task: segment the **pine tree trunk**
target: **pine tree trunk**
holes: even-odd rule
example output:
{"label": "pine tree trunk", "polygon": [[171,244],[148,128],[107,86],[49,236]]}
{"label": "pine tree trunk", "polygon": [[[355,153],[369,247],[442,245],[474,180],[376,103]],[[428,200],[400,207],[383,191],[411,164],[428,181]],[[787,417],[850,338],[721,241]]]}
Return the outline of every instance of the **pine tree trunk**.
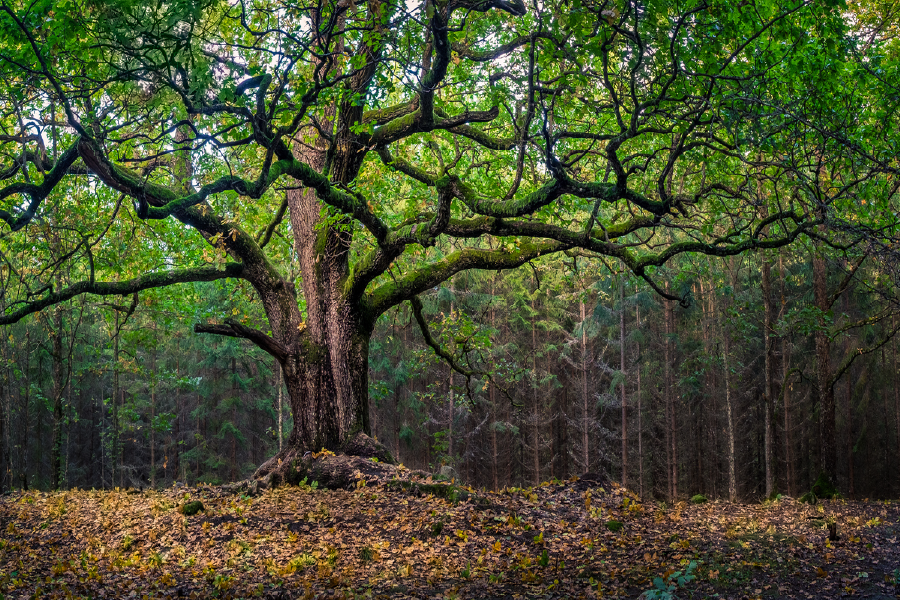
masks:
{"label": "pine tree trunk", "polygon": [[845,413],[844,415],[846,431],[845,436],[846,442],[845,442],[848,477],[848,498],[853,499],[855,495],[853,444],[852,402],[853,394],[850,374],[849,372],[844,375],[845,383]]}
{"label": "pine tree trunk", "polygon": [[28,408],[30,400],[30,384],[29,379],[30,375],[31,345],[30,347],[31,329],[26,329],[25,358],[25,366],[24,370],[25,380],[25,395],[21,413],[24,413],[24,423],[20,422],[19,433],[19,474],[21,486],[23,491],[28,491],[28,463],[27,440],[29,425],[29,412]]}
{"label": "pine tree trunk", "polygon": [[[729,360],[731,341],[731,335],[727,323],[723,323],[722,329],[723,347],[723,380],[725,391],[726,422],[728,445],[727,457],[729,500],[735,502],[737,497],[736,478],[735,436],[731,390],[730,365]],[[711,313],[715,314],[714,299],[711,295],[712,304]]]}
{"label": "pine tree trunk", "polygon": [[625,317],[624,294],[624,283],[620,278],[620,366],[620,370],[622,374],[622,379],[620,384],[621,400],[621,437],[622,485],[627,487],[628,462],[627,449],[627,404],[625,386],[625,372],[626,367],[625,358]]}
{"label": "pine tree trunk", "polygon": [[[175,446],[173,471],[175,480],[184,479],[182,471],[181,449],[181,438],[183,415],[183,403],[182,396],[176,387],[174,392],[175,396],[175,407],[176,411],[175,426],[175,430],[173,440]],[[176,381],[180,381],[180,344],[176,344],[176,366],[175,375]]]}
{"label": "pine tree trunk", "polygon": [[62,471],[62,436],[63,414],[64,374],[62,336],[63,332],[61,307],[57,307],[54,311],[54,331],[50,331],[53,338],[52,346],[53,372],[53,409],[54,419],[52,436],[51,459],[51,486],[54,491],[60,489],[60,475]]}
{"label": "pine tree trunk", "polygon": [[[8,451],[7,434],[8,430],[7,423],[7,415],[9,415],[9,405],[7,401],[7,394],[9,387],[8,369],[5,369],[1,380],[0,378],[0,495],[6,491],[7,483],[7,475],[12,476],[10,454]],[[4,365],[8,365],[6,358],[6,341],[0,353],[0,359]],[[8,482],[10,489],[12,486],[12,480]],[[1,305],[0,310],[4,310]]]}
{"label": "pine tree trunk", "polygon": [[151,352],[151,370],[150,393],[150,485],[153,490],[156,486],[155,442],[155,432],[154,423],[156,407],[156,380],[155,357],[155,353]]}
{"label": "pine tree trunk", "polygon": [[[638,458],[639,462],[639,494],[640,498],[644,498],[644,481],[643,470],[644,462],[642,438],[643,429],[642,424],[642,409],[641,386],[641,355],[640,342],[636,343],[636,387],[637,409]],[[640,312],[639,307],[636,303],[636,311],[635,328],[640,330]]]}
{"label": "pine tree trunk", "polygon": [[[494,383],[491,380],[489,390],[489,398],[492,414],[491,437],[491,466],[493,490],[499,490],[498,473],[498,453],[497,430],[497,408]],[[494,297],[495,291],[494,286],[496,278],[492,278],[490,292],[491,299],[490,322],[490,329],[495,330],[495,308]]]}
{"label": "pine tree trunk", "polygon": [[238,469],[237,470],[236,448],[237,442],[236,437],[236,433],[238,426],[236,416],[236,408],[238,401],[238,392],[236,366],[236,359],[232,356],[231,363],[231,377],[232,383],[231,390],[232,396],[230,400],[232,404],[231,419],[231,424],[234,429],[231,434],[230,472],[230,481],[236,481]]}
{"label": "pine tree trunk", "polygon": [[774,341],[773,336],[775,315],[772,294],[771,272],[772,262],[768,257],[764,257],[762,265],[762,291],[764,307],[764,324],[763,328],[764,348],[765,389],[764,400],[765,437],[764,446],[765,478],[765,494],[767,498],[773,496],[775,483],[774,442],[773,418],[775,391],[774,358]]}
{"label": "pine tree trunk", "polygon": [[[783,336],[781,342],[781,355],[783,395],[784,429],[784,438],[786,469],[785,468],[786,484],[789,495],[794,496],[796,480],[793,461],[792,444],[793,444],[790,414],[790,394],[793,388],[787,381],[790,369],[789,341]],[[781,309],[779,314],[784,315],[786,311],[785,282],[784,272],[783,255],[779,253],[779,281]]]}
{"label": "pine tree trunk", "polygon": [[[898,360],[897,346],[900,342],[896,336],[892,345],[893,381],[895,417],[895,428],[897,448],[897,464],[900,464],[900,376],[900,363]],[[892,329],[896,330],[895,321],[897,317],[892,317]],[[896,478],[900,484],[900,478]]]}
{"label": "pine tree trunk", "polygon": [[724,342],[723,360],[726,406],[726,414],[728,434],[728,457],[729,491],[729,500],[734,503],[737,497],[736,480],[735,439],[735,435],[733,413],[730,388],[731,388],[731,379],[729,375],[730,366],[729,362],[730,346],[730,334],[726,331]]}
{"label": "pine tree trunk", "polygon": [[[448,366],[449,376],[447,405],[448,417],[448,434],[447,438],[448,446],[448,459],[451,466],[455,463],[453,456],[454,452],[453,442],[454,432],[455,403],[454,392],[454,370]],[[453,314],[455,311],[455,304],[451,299],[450,311],[451,319],[453,319]],[[451,281],[451,290],[452,288],[452,279]]]}
{"label": "pine tree trunk", "polygon": [[590,472],[589,445],[590,417],[588,389],[588,352],[586,330],[586,313],[583,298],[580,302],[580,311],[582,327],[581,351],[582,355],[582,414],[581,418],[582,424],[582,460],[584,472]]}
{"label": "pine tree trunk", "polygon": [[532,344],[532,355],[533,363],[532,374],[533,388],[532,392],[533,398],[532,406],[533,436],[532,444],[533,482],[536,487],[540,484],[540,425],[539,402],[539,387],[537,365],[537,352],[538,354],[535,317],[536,319],[535,301],[533,297],[531,302],[532,314],[531,322]]}
{"label": "pine tree trunk", "polygon": [[[677,450],[674,378],[672,371],[672,366],[674,358],[673,339],[675,329],[674,322],[674,308],[671,301],[665,300],[665,320],[666,334],[664,358],[665,367],[664,368],[665,388],[667,444],[668,474],[669,500],[674,502],[677,497]],[[669,292],[669,284],[667,280],[666,285],[666,291]]]}
{"label": "pine tree trunk", "polygon": [[119,314],[116,310],[115,319],[115,325],[113,341],[113,386],[112,403],[113,439],[112,444],[113,448],[111,480],[111,485],[115,487],[116,476],[120,471],[121,463],[120,442],[119,435],[118,402],[120,390],[119,381]]}
{"label": "pine tree trunk", "polygon": [[[822,428],[820,441],[821,467],[824,473],[831,478],[835,477],[837,460],[836,451],[836,416],[835,395],[832,383],[831,352],[830,341],[824,317],[820,317],[820,329],[815,334],[816,369],[818,398],[820,403]],[[824,314],[830,311],[831,305],[827,290],[827,274],[825,258],[815,254],[813,259],[814,299],[816,307]]]}

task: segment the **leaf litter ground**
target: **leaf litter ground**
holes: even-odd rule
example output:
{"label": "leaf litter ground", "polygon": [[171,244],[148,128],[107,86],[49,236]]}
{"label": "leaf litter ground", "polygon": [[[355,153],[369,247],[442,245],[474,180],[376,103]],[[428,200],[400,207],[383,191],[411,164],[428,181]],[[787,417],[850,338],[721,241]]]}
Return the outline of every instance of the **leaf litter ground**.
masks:
{"label": "leaf litter ground", "polygon": [[[900,561],[900,502],[828,501],[813,507],[788,499],[762,505],[719,502],[669,505],[641,503],[634,494],[612,483],[602,488],[583,480],[545,484],[536,488],[473,493],[464,501],[453,502],[430,494],[416,495],[362,479],[354,490],[316,490],[307,485],[275,488],[251,497],[215,488],[174,487],[161,491],[118,491],[16,492],[0,498],[0,591],[7,598],[45,597],[330,598],[404,597],[427,598],[589,598],[636,597],[694,562],[696,579],[673,591],[680,598],[896,598]],[[199,499],[206,510],[188,518],[178,507]],[[840,539],[829,543],[826,523],[836,519]]]}

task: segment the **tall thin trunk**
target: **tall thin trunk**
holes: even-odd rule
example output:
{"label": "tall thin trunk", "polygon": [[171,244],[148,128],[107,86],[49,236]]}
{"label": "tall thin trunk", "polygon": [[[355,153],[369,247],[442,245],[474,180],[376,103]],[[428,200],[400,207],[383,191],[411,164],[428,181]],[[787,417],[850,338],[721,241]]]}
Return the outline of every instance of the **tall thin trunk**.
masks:
{"label": "tall thin trunk", "polygon": [[853,395],[851,378],[848,373],[844,376],[845,382],[845,408],[844,415],[846,432],[845,435],[845,449],[847,462],[848,478],[848,498],[853,499],[855,494],[853,442],[852,403]]}
{"label": "tall thin trunk", "polygon": [[723,360],[726,407],[726,412],[728,435],[728,463],[729,485],[729,500],[733,502],[737,499],[736,478],[735,447],[735,437],[733,412],[730,389],[731,385],[729,357],[730,351],[730,333],[726,331],[724,338]]}
{"label": "tall thin trunk", "polygon": [[626,370],[625,355],[625,317],[624,294],[624,283],[620,276],[620,369],[622,376],[620,385],[621,399],[621,437],[622,485],[627,487],[627,464],[628,460],[627,451],[627,403],[625,385],[625,374]]}
{"label": "tall thin trunk", "polygon": [[531,302],[532,314],[531,324],[532,334],[532,349],[533,367],[532,371],[533,387],[533,409],[532,413],[533,427],[533,447],[532,451],[533,473],[533,481],[535,486],[540,485],[540,425],[539,402],[539,390],[537,364],[537,354],[538,352],[536,330],[536,318],[535,301],[533,297]]}
{"label": "tall thin trunk", "polygon": [[588,390],[588,353],[586,329],[586,314],[584,300],[580,299],[580,310],[582,329],[581,349],[582,357],[582,423],[582,460],[584,472],[590,471],[589,448],[589,423],[590,416]]}
{"label": "tall thin trunk", "polygon": [[[119,471],[119,486],[124,489],[124,476],[125,470],[124,459],[125,449],[124,440],[120,440],[120,448]],[[120,410],[124,412],[125,396],[125,389],[120,387]]]}
{"label": "tall thin trunk", "polygon": [[[845,446],[848,474],[848,496],[852,499],[855,493],[854,487],[853,456],[853,420],[852,410],[853,394],[851,372],[844,373],[845,387],[844,411],[845,431]],[[841,299],[843,313],[848,314],[850,310],[849,294],[843,294]],[[843,356],[849,356],[851,349],[851,345],[849,335],[844,342]],[[836,478],[836,473],[832,476]]]}
{"label": "tall thin trunk", "polygon": [[122,463],[122,457],[119,426],[119,402],[120,390],[119,367],[119,311],[115,312],[115,325],[113,343],[113,383],[112,406],[113,436],[112,444],[113,448],[111,482],[114,487],[117,474],[121,477]]}
{"label": "tall thin trunk", "polygon": [[[710,321],[711,321],[708,308],[707,288],[702,278],[699,282],[700,295],[701,321],[701,329],[703,341],[704,354],[707,358],[714,356],[711,346]],[[713,369],[709,366],[704,367],[704,384],[706,399],[712,401],[714,394]],[[707,469],[701,469],[701,485],[706,490],[710,489],[707,483]],[[706,427],[707,444],[713,446],[709,442],[715,427]],[[708,405],[706,409],[701,411],[701,418],[703,418],[708,414],[713,412]],[[702,454],[703,441],[700,444]]]}
{"label": "tall thin trunk", "polygon": [[155,352],[151,352],[151,369],[150,392],[150,487],[155,490],[156,484],[155,442],[155,430],[154,423],[156,407],[156,377]]}
{"label": "tall thin trunk", "polygon": [[[790,413],[790,395],[793,388],[787,381],[790,370],[790,352],[789,340],[785,337],[781,337],[781,355],[783,395],[784,429],[784,438],[786,469],[786,485],[789,495],[794,496],[796,479],[794,469],[792,447],[793,442],[792,435]],[[786,311],[785,280],[784,273],[783,254],[779,253],[778,263],[779,267],[780,313],[783,317]]]}
{"label": "tall thin trunk", "polygon": [[20,423],[19,430],[19,475],[22,489],[27,491],[28,487],[28,455],[27,438],[29,426],[29,416],[30,388],[31,388],[29,379],[30,373],[31,348],[30,344],[31,329],[26,329],[25,358],[25,366],[24,370],[25,380],[25,393],[24,402],[22,409],[24,423]]}
{"label": "tall thin trunk", "polygon": [[195,481],[199,480],[201,476],[201,449],[197,447],[201,444],[201,439],[205,444],[205,431],[201,428],[201,424],[205,422],[205,419],[201,422],[201,406],[202,402],[200,393],[198,391],[197,398],[196,423],[196,430],[199,435],[194,448],[197,450],[196,457],[195,472]]}
{"label": "tall thin trunk", "polygon": [[[50,332],[53,338],[52,346],[53,372],[53,410],[54,420],[53,425],[51,455],[51,483],[52,489],[56,490],[60,488],[60,477],[62,470],[62,435],[63,417],[64,375],[62,335],[63,331],[61,307],[56,307],[53,318],[55,331]],[[59,279],[56,285],[60,285]]]}
{"label": "tall thin trunk", "polygon": [[[641,385],[641,352],[639,340],[636,344],[636,387],[637,409],[638,458],[639,462],[639,494],[642,499],[644,496],[644,479],[643,470],[644,462],[642,438],[643,427],[642,426],[642,408]],[[635,305],[636,311],[635,328],[640,331],[640,312],[638,304]]]}
{"label": "tall thin trunk", "polygon": [[276,384],[278,392],[277,397],[277,422],[278,430],[277,434],[278,444],[278,450],[281,451],[283,446],[283,387],[283,376],[280,364],[276,363],[275,367],[277,372]]}
{"label": "tall thin trunk", "polygon": [[817,369],[817,389],[820,406],[821,422],[820,447],[821,467],[828,477],[834,478],[836,470],[836,412],[834,388],[832,383],[831,354],[830,338],[825,328],[826,322],[824,316],[831,308],[831,302],[827,290],[827,272],[825,258],[817,254],[813,258],[813,282],[815,306],[823,313],[819,320],[820,329],[815,334],[815,346]]}
{"label": "tall thin trunk", "polygon": [[[448,415],[448,434],[447,438],[448,446],[448,459],[450,464],[454,465],[454,443],[453,445],[454,433],[455,401],[454,394],[454,370],[448,365],[449,376],[447,405]],[[455,310],[455,302],[451,299],[450,310],[450,316],[452,320]],[[449,283],[452,291],[452,278]]]}
{"label": "tall thin trunk", "polygon": [[[184,479],[182,471],[181,450],[181,435],[183,415],[183,401],[182,396],[176,387],[175,392],[175,396],[176,416],[175,421],[174,444],[175,446],[173,471],[175,480]],[[176,381],[180,380],[180,343],[176,345],[176,353],[175,357],[176,361]]]}
{"label": "tall thin trunk", "polygon": [[[498,453],[497,430],[497,407],[495,393],[495,386],[491,380],[489,387],[489,399],[492,413],[491,440],[491,446],[492,450],[491,457],[491,467],[493,487],[495,491],[499,489],[498,474]],[[495,306],[494,297],[495,291],[494,286],[496,278],[492,278],[490,292],[491,297],[490,326],[493,331],[495,328]]]}
{"label": "tall thin trunk", "polygon": [[[674,350],[673,337],[675,332],[674,317],[674,308],[671,301],[665,300],[665,326],[666,334],[664,360],[665,395],[667,426],[667,449],[669,500],[674,502],[678,495],[677,483],[677,445],[675,401],[674,379],[672,367],[674,359]],[[667,280],[666,285],[666,291],[669,292],[669,284]]]}
{"label": "tall thin trunk", "polygon": [[[11,477],[12,472],[7,463],[9,456],[7,449],[8,445],[7,434],[8,429],[6,424],[8,412],[7,392],[9,388],[8,381],[8,370],[4,369],[3,375],[0,379],[0,494],[6,491],[7,475]],[[6,358],[6,350],[7,346],[4,335],[3,347],[0,350],[0,359],[4,365],[8,364]],[[5,302],[0,299],[0,311],[5,306]],[[12,487],[11,479],[8,486]]]}
{"label": "tall thin trunk", "polygon": [[[894,338],[892,346],[893,380],[894,401],[895,415],[895,428],[897,448],[897,464],[900,464],[900,379],[897,374],[900,374],[900,363],[898,360],[897,346],[900,341],[897,336]],[[896,331],[896,325],[895,323],[896,317],[892,317],[892,329]],[[896,478],[899,484],[900,478]]]}
{"label": "tall thin trunk", "polygon": [[772,261],[767,255],[763,258],[762,269],[762,291],[764,307],[764,324],[763,329],[765,381],[764,408],[765,430],[764,452],[765,472],[765,497],[771,497],[774,492],[775,483],[774,440],[773,418],[775,393],[774,354],[774,341],[773,336],[775,319],[771,277]]}
{"label": "tall thin trunk", "polygon": [[[231,419],[235,432],[238,428],[236,411],[238,391],[236,368],[236,358],[232,357],[231,361],[232,391],[232,396],[231,400],[232,404]],[[231,438],[230,475],[230,481],[237,481],[236,439],[236,435],[232,431]]]}

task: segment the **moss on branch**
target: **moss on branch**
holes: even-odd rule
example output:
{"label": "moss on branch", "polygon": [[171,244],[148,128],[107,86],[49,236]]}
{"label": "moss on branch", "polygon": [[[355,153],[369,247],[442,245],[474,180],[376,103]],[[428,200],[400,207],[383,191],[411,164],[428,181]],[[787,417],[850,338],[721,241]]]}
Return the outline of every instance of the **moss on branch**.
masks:
{"label": "moss on branch", "polygon": [[148,273],[133,279],[117,282],[106,282],[84,281],[76,283],[61,290],[51,292],[37,300],[24,302],[21,307],[0,315],[0,325],[4,325],[14,323],[29,315],[82,294],[89,294],[105,296],[112,295],[129,295],[143,290],[181,283],[211,281],[227,278],[241,278],[244,267],[242,263],[228,263],[223,270],[215,267],[204,267]]}
{"label": "moss on branch", "polygon": [[441,260],[423,265],[416,270],[394,281],[382,284],[368,296],[368,305],[373,320],[387,309],[409,299],[447,279],[458,272],[471,269],[496,270],[515,268],[541,256],[568,249],[566,245],[556,241],[540,242],[536,243],[526,239],[520,239],[515,250],[488,250],[467,248],[453,253]]}

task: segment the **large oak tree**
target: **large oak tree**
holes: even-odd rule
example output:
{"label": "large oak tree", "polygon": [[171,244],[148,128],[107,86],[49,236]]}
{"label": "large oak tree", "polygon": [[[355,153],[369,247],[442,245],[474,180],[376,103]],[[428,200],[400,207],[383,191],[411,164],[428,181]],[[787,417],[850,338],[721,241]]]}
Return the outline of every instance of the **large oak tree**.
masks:
{"label": "large oak tree", "polygon": [[896,101],[879,89],[888,79],[872,45],[860,51],[835,2],[674,0],[616,1],[431,0],[395,3],[390,0],[117,0],[22,0],[0,4],[0,61],[2,130],[3,313],[0,323],[11,323],[80,294],[129,295],[154,287],[226,279],[252,286],[266,319],[226,318],[197,322],[195,332],[244,338],[270,353],[282,367],[295,427],[285,448],[256,474],[276,472],[305,449],[340,448],[357,431],[369,432],[367,367],[370,335],[380,314],[408,300],[421,315],[417,297],[465,269],[514,269],[549,253],[589,254],[620,262],[671,300],[690,301],[655,282],[654,269],[678,254],[695,252],[718,256],[784,246],[803,234],[832,243],[881,242],[867,218],[883,213],[898,166],[889,149],[895,140]]}

